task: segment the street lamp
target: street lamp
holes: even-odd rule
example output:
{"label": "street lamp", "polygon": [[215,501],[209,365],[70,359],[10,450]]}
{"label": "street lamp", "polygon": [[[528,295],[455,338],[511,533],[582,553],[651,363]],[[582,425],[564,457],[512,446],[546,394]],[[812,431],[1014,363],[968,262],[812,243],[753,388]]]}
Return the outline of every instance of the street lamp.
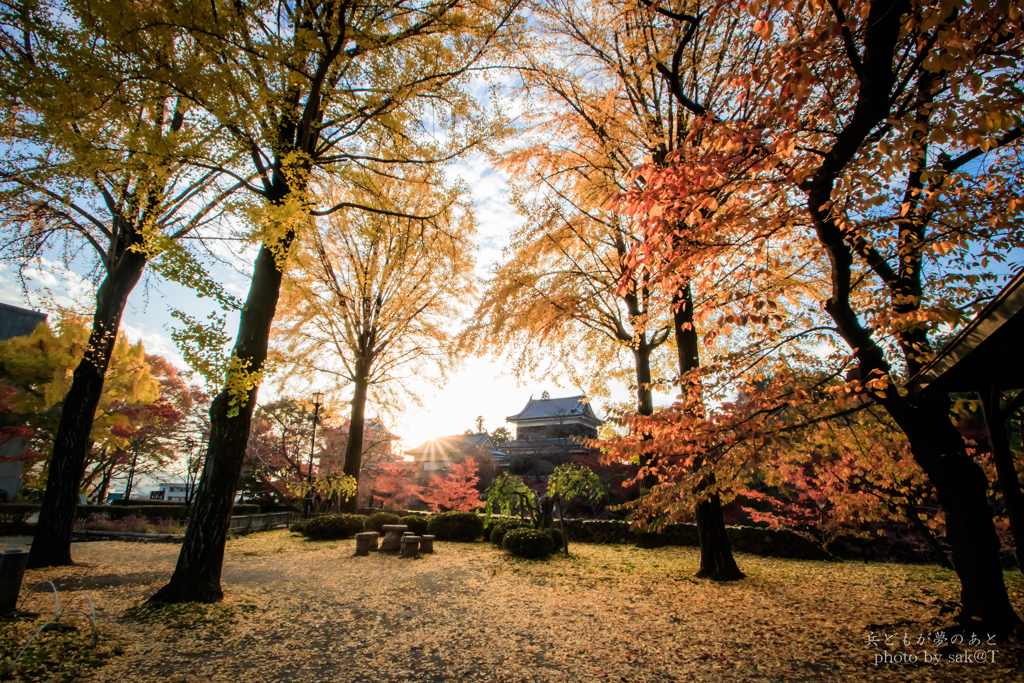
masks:
{"label": "street lamp", "polygon": [[315,447],[315,437],[319,408],[325,395],[321,392],[316,392],[312,395],[315,408],[313,420],[313,424],[307,481],[307,490],[305,504],[304,516],[307,518],[311,515],[312,509],[312,491],[311,484],[312,478],[313,458]]}

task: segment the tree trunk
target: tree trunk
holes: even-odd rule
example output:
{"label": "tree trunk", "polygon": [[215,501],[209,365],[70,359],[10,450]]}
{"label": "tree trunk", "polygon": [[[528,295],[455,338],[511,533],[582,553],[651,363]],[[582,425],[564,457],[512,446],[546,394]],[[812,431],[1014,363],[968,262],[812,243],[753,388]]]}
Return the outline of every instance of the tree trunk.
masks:
{"label": "tree trunk", "polygon": [[[712,491],[697,505],[697,524],[701,555],[698,577],[721,581],[739,580],[745,577],[738,567],[733,556],[726,530],[718,491]],[[681,376],[699,367],[699,342],[693,322],[692,291],[688,280],[683,288],[673,296],[673,317],[675,336]],[[715,478],[713,472],[698,483],[698,494],[714,486]],[[696,459],[694,469],[699,469],[703,463]],[[691,406],[695,410],[704,410],[702,406]]]}
{"label": "tree trunk", "polygon": [[1005,429],[1005,417],[1001,411],[1000,402],[1000,391],[993,389],[984,389],[979,392],[998,477],[999,485],[1007,511],[1015,546],[1015,553],[1019,570],[1024,572],[1024,504],[1013,457]]}
{"label": "tree trunk", "polygon": [[[357,485],[362,462],[362,455],[365,418],[365,409],[368,387],[368,369],[364,367],[365,363],[359,362],[356,367],[356,377],[354,385],[354,393],[351,406],[350,429],[346,451],[344,469],[343,473],[356,479]],[[358,506],[358,495],[354,495],[344,503],[344,511],[350,513],[356,513]]]}
{"label": "tree trunk", "polygon": [[992,512],[987,500],[988,480],[981,468],[966,452],[963,439],[949,421],[949,402],[946,396],[915,406],[910,406],[897,394],[884,400],[883,404],[907,435],[915,459],[926,473],[934,486],[945,514],[947,539],[953,551],[953,566],[961,582],[961,611],[958,622],[1004,636],[1021,623],[1009,601],[999,558],[999,541],[995,531]]}
{"label": "tree trunk", "polygon": [[71,386],[64,400],[48,473],[46,486],[28,562],[29,569],[72,564],[71,540],[85,462],[90,443],[90,434],[98,404],[102,395],[104,381],[128,297],[138,282],[147,262],[144,254],[126,250],[105,277],[98,291],[92,329],[82,360],[75,370]]}
{"label": "tree trunk", "polygon": [[[650,359],[652,350],[646,340],[646,335],[641,334],[636,347],[633,351],[637,384],[637,412],[643,416],[649,416],[653,414],[653,394],[651,383]],[[658,482],[657,477],[652,473],[646,473],[641,480],[641,489],[651,490]],[[647,456],[642,456],[640,462],[641,467],[647,466],[651,458]],[[644,434],[644,440],[650,437]]]}
{"label": "tree trunk", "polygon": [[[245,404],[231,407],[230,380],[212,403],[210,408],[211,426],[206,458],[191,514],[191,518],[174,572],[169,582],[151,598],[152,602],[178,603],[183,602],[218,602],[224,597],[220,583],[228,526],[243,462],[259,385],[255,385],[247,392]],[[283,273],[276,264],[274,251],[263,244],[255,261],[252,281],[245,307],[241,311],[238,335],[233,354],[253,371],[262,369],[266,359],[271,327],[276,310]],[[289,231],[276,247],[287,254],[295,234]]]}
{"label": "tree trunk", "polygon": [[[746,576],[738,567],[733,556],[724,521],[719,494],[715,492],[710,494],[697,505],[696,517],[701,553],[700,566],[696,576],[700,578],[707,578],[717,581],[729,581],[742,579]],[[716,483],[712,473],[702,483],[703,489]]]}

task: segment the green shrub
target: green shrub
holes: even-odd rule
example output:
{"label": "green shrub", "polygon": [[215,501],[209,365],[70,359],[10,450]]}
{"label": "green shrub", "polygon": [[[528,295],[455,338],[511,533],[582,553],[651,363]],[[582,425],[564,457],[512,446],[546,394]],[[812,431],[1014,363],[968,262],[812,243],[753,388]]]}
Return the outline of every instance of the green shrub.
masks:
{"label": "green shrub", "polygon": [[302,534],[308,538],[316,540],[332,540],[349,538],[362,531],[366,528],[367,518],[361,515],[341,514],[339,515],[327,515],[315,517],[306,522]]}
{"label": "green shrub", "polygon": [[232,516],[252,515],[261,514],[261,506],[258,504],[234,504],[232,511]]}
{"label": "green shrub", "polygon": [[297,515],[293,515],[290,520],[289,528],[291,532],[303,534],[306,526],[309,520]]}
{"label": "green shrub", "polygon": [[563,535],[559,529],[553,527],[546,530],[545,533],[552,538],[556,550],[562,550],[565,546]]}
{"label": "green shrub", "polygon": [[490,542],[500,547],[508,531],[519,528],[530,528],[530,524],[524,520],[518,519],[506,519],[499,521],[492,525],[489,537]]}
{"label": "green shrub", "polygon": [[418,537],[428,533],[429,519],[425,516],[410,515],[408,516],[401,517],[398,523],[407,526],[409,531]]}
{"label": "green shrub", "polygon": [[483,519],[474,512],[449,511],[435,515],[429,520],[428,533],[435,536],[438,541],[474,542],[483,534]]}
{"label": "green shrub", "polygon": [[533,529],[520,528],[509,530],[503,541],[503,548],[516,556],[530,559],[547,557],[555,551],[554,543],[550,536],[543,532]]}
{"label": "green shrub", "polygon": [[400,523],[400,518],[397,514],[386,512],[375,512],[369,516],[368,520],[367,530],[382,533],[382,525],[392,525]]}

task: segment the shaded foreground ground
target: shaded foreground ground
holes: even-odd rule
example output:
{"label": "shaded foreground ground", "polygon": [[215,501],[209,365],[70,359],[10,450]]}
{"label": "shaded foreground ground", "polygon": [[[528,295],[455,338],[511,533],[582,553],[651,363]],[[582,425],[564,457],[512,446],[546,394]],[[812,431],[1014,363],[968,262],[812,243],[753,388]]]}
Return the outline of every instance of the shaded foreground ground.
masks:
{"label": "shaded foreground ground", "polygon": [[[436,554],[411,561],[389,556],[353,557],[354,541],[312,543],[278,530],[230,541],[224,570],[225,604],[216,607],[196,606],[156,613],[137,607],[170,576],[179,546],[105,542],[74,545],[75,568],[28,571],[25,585],[54,578],[63,592],[84,590],[98,606],[103,648],[119,653],[97,668],[83,670],[74,680],[179,683],[205,681],[582,681],[831,681],[835,680],[990,681],[1024,680],[1024,650],[1017,644],[972,645],[968,631],[963,645],[941,652],[942,662],[923,664],[925,651],[934,657],[940,648],[917,639],[950,624],[939,608],[957,599],[954,575],[937,567],[788,561],[738,554],[746,580],[724,586],[692,579],[699,560],[695,548],[634,549],[627,546],[573,545],[574,557],[535,562],[512,560],[489,544],[436,544]],[[886,649],[868,644],[869,634],[893,644],[906,634],[911,646],[899,645],[891,654],[916,655],[918,663],[874,664]],[[1024,582],[1017,571],[1005,574],[1017,612],[1024,615]],[[967,651],[973,663],[954,663],[948,657]],[[46,610],[46,598],[33,598],[29,609]],[[999,651],[977,663],[976,651]]]}

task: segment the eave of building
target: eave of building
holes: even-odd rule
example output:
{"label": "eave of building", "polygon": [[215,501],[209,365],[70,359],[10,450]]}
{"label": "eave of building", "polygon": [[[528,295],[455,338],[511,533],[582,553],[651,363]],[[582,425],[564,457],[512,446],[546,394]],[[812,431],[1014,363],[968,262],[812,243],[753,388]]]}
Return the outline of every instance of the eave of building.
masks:
{"label": "eave of building", "polygon": [[1024,268],[1012,281],[929,363],[906,384],[909,393],[975,391],[987,388],[1006,390],[1024,387],[1024,364],[1019,361],[1024,335]]}

